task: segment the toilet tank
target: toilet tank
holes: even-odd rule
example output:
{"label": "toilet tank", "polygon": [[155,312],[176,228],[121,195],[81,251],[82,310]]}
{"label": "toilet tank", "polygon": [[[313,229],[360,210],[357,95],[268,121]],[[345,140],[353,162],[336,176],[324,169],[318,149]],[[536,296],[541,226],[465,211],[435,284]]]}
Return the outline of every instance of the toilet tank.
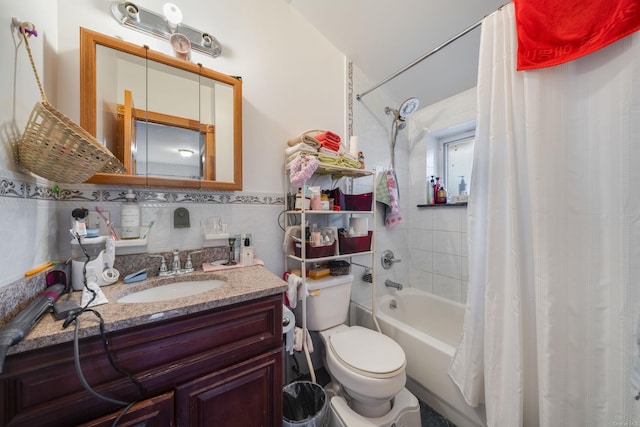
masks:
{"label": "toilet tank", "polygon": [[[353,275],[342,275],[340,276],[331,276],[317,280],[307,279],[308,294],[306,305],[307,329],[314,331],[324,330],[341,324],[346,322],[348,315],[351,291],[351,285],[353,281]],[[294,313],[298,326],[302,326],[303,320],[302,308],[303,304],[299,297]],[[298,292],[300,298],[303,292]]]}

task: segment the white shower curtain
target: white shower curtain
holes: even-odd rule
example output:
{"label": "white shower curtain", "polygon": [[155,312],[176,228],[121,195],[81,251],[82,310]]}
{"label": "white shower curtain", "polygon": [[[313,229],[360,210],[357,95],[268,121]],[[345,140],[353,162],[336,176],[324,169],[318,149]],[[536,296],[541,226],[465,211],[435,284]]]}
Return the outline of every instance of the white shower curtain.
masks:
{"label": "white shower curtain", "polygon": [[629,380],[638,351],[635,326],[640,307],[640,34],[634,34],[591,55],[563,65],[534,71],[516,72],[516,35],[513,3],[483,20],[478,81],[478,115],[469,211],[469,285],[464,334],[448,373],[471,406],[485,405],[488,425],[499,427],[640,425],[640,403],[635,400]]}

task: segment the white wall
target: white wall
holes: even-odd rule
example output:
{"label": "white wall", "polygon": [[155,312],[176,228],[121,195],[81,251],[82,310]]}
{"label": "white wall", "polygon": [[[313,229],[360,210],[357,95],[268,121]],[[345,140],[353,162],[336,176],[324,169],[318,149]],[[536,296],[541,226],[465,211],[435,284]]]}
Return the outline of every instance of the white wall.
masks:
{"label": "white wall", "polygon": [[[56,3],[48,0],[11,2],[4,0],[0,4],[0,51],[3,57],[0,66],[0,135],[1,142],[0,171],[0,233],[2,237],[0,245],[0,272],[0,287],[23,276],[26,271],[51,259],[56,259],[56,231],[55,202],[42,184],[46,180],[29,179],[21,173],[14,160],[15,144],[21,135],[34,104],[41,99],[19,30],[12,26],[12,17],[22,21],[33,21],[40,36],[31,38],[32,50],[45,90],[51,101],[56,100],[56,86],[57,10]],[[45,60],[50,66],[43,70],[42,65]]]}
{"label": "white wall", "polygon": [[[143,221],[155,217],[158,221],[151,236],[149,250],[190,249],[203,244],[198,221],[207,216],[223,216],[233,233],[252,232],[256,238],[259,254],[266,259],[268,267],[278,274],[282,268],[282,255],[279,250],[282,234],[277,224],[278,215],[284,206],[275,200],[284,190],[283,156],[286,140],[309,128],[324,128],[343,134],[345,127],[344,91],[345,83],[344,56],[303,19],[288,3],[280,0],[213,0],[206,2],[184,2],[180,4],[186,24],[212,33],[223,46],[223,55],[216,59],[194,52],[191,59],[223,73],[243,76],[243,192],[209,196],[146,189],[150,198],[143,206]],[[46,90],[52,104],[74,120],[79,121],[79,26],[138,43],[171,54],[168,42],[121,27],[110,15],[111,0],[24,0],[16,3],[2,0],[0,18],[6,35],[0,38],[6,57],[1,66],[4,78],[0,80],[0,116],[3,156],[0,160],[0,178],[4,184],[0,189],[0,207],[3,219],[0,231],[3,235],[0,252],[9,255],[0,257],[0,287],[23,277],[24,272],[51,259],[63,258],[68,247],[66,229],[69,224],[71,208],[82,206],[93,209],[99,204],[117,214],[123,190],[89,185],[63,186],[59,201],[52,195],[50,183],[15,173],[19,170],[10,152],[11,138],[21,134],[32,106],[40,98],[23,48],[17,48],[9,33],[11,17],[34,22],[41,35],[31,39],[38,68],[44,77]],[[190,206],[194,226],[190,229],[172,229],[170,218],[176,206]],[[144,0],[136,3],[145,8],[160,11],[165,0]]]}

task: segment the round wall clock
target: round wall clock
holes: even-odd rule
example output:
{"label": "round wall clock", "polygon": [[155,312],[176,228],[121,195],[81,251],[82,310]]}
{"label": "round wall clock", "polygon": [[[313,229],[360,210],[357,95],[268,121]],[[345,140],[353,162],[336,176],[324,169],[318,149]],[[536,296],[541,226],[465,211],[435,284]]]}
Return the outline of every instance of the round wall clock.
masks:
{"label": "round wall clock", "polygon": [[174,33],[170,38],[170,42],[174,51],[175,56],[180,59],[187,61],[190,61],[191,44],[190,40],[184,35],[179,33]]}

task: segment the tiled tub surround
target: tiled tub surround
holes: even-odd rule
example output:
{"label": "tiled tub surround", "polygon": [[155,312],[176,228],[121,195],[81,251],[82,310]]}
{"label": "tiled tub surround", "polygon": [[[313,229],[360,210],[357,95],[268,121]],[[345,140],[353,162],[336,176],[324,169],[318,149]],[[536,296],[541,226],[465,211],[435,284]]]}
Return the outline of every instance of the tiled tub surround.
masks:
{"label": "tiled tub surround", "polygon": [[[156,277],[130,284],[125,284],[121,281],[101,288],[110,303],[93,307],[102,314],[105,324],[105,331],[108,332],[178,317],[197,312],[247,301],[265,296],[280,294],[286,289],[286,283],[262,266],[251,266],[213,272],[204,272],[200,270],[193,273],[178,276]],[[217,288],[191,296],[168,301],[148,303],[117,303],[118,299],[128,294],[152,287],[175,282],[208,279],[224,280],[225,284]],[[56,321],[53,315],[47,312],[22,342],[10,348],[9,355],[61,343],[73,341],[74,327],[62,328],[62,321]],[[99,321],[92,313],[82,314],[79,337],[82,338],[99,334]],[[79,303],[83,292],[74,292],[70,298]]]}

